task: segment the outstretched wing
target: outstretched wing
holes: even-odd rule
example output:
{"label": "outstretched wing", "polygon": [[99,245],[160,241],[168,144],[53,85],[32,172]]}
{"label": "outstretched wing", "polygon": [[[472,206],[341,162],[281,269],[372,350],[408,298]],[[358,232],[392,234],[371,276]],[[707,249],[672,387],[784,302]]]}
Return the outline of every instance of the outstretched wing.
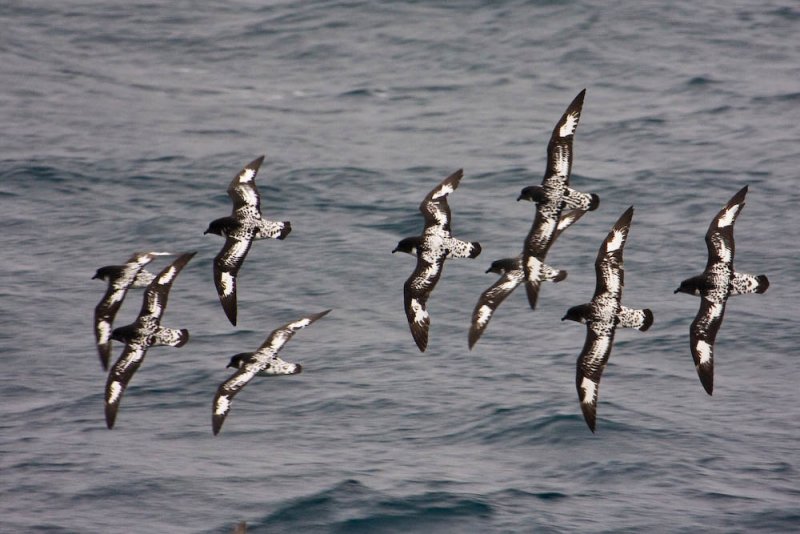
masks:
{"label": "outstretched wing", "polygon": [[427,301],[441,275],[444,262],[444,256],[436,257],[432,263],[424,259],[422,254],[418,254],[416,267],[414,271],[404,284],[404,305],[407,318],[412,335],[420,351],[424,352],[427,346],[430,318],[426,308]]}
{"label": "outstretched wing", "polygon": [[331,310],[329,309],[322,312],[304,317],[284,325],[272,331],[265,341],[254,354],[253,357],[257,362],[267,362],[272,358],[280,351],[284,344],[290,340],[296,332],[302,329],[328,314]]}
{"label": "outstretched wing", "polygon": [[215,286],[223,309],[230,322],[235,326],[237,319],[237,307],[236,278],[252,243],[252,239],[248,237],[240,239],[228,236],[223,247],[213,261],[213,274]]}
{"label": "outstretched wing", "polygon": [[728,266],[732,265],[735,250],[733,229],[735,221],[745,204],[745,197],[749,186],[745,186],[737,192],[714,218],[710,224],[705,237],[708,250],[708,260],[706,270],[717,264],[722,263]]}
{"label": "outstretched wing", "polygon": [[584,210],[575,209],[575,210],[562,211],[561,215],[552,239],[553,242],[569,227],[580,219],[587,212]]}
{"label": "outstretched wing", "polygon": [[574,99],[570,104],[555,126],[548,144],[546,176],[556,175],[563,178],[566,183],[568,183],[572,165],[573,155],[573,138],[579,122],[586,90],[584,88]]}
{"label": "outstretched wing", "polygon": [[233,397],[244,388],[257,373],[259,369],[259,363],[252,359],[246,363],[239,369],[227,380],[219,386],[214,398],[212,406],[212,430],[214,435],[217,435],[226,417],[230,410]]}
{"label": "outstretched wing", "polygon": [[488,325],[493,314],[499,306],[514,290],[524,280],[524,275],[520,263],[519,268],[505,271],[498,280],[481,294],[475,307],[472,314],[471,324],[468,337],[468,345],[471,350]]}
{"label": "outstretched wing", "polygon": [[587,332],[584,346],[577,361],[576,370],[576,386],[581,407],[585,420],[591,431],[595,432],[596,422],[596,413],[600,378],[609,358],[613,342],[615,331],[613,324],[601,323],[594,321],[587,324]]}
{"label": "outstretched wing", "polygon": [[598,252],[595,264],[596,280],[595,297],[602,294],[608,294],[619,301],[624,283],[623,250],[629,231],[633,213],[633,206],[630,206],[619,218],[605,239]]}
{"label": "outstretched wing", "polygon": [[420,205],[419,208],[424,217],[426,228],[433,226],[442,226],[448,233],[450,230],[451,214],[447,199],[448,195],[457,188],[463,175],[463,170],[459,169],[443,180],[432,190],[428,193]]}
{"label": "outstretched wing", "polygon": [[166,308],[169,292],[175,279],[184,267],[194,256],[196,252],[182,254],[173,262],[162,270],[155,278],[146,289],[140,314],[140,316],[149,315],[159,320]]}
{"label": "outstretched wing", "polygon": [[715,339],[723,319],[725,310],[726,298],[719,301],[713,301],[705,297],[701,297],[701,304],[698,312],[690,327],[690,344],[692,356],[701,382],[706,392],[711,396],[713,389],[713,352]]}
{"label": "outstretched wing", "polygon": [[133,375],[139,368],[145,356],[148,347],[140,344],[126,344],[125,349],[120,357],[111,369],[108,376],[105,391],[105,416],[108,429],[113,428],[121,399],[124,392]]}
{"label": "outstretched wing", "polygon": [[254,180],[259,169],[265,157],[264,155],[254,160],[244,167],[231,182],[227,190],[229,196],[233,202],[233,214],[240,218],[248,214],[254,217],[258,217],[261,213],[260,202],[260,195]]}
{"label": "outstretched wing", "polygon": [[127,288],[123,289],[117,289],[110,282],[103,298],[98,304],[95,309],[94,316],[94,326],[97,349],[103,369],[107,370],[112,349],[111,336],[113,321],[122,303],[127,292]]}

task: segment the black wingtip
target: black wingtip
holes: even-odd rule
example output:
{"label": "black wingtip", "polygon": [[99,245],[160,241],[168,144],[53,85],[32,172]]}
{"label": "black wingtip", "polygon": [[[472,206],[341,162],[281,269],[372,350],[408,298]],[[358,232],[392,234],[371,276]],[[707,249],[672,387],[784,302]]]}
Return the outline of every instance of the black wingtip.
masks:
{"label": "black wingtip", "polygon": [[428,335],[427,330],[421,328],[415,329],[412,326],[412,336],[418,349],[423,353],[425,352],[427,347],[428,341]]}
{"label": "black wingtip", "polygon": [[714,378],[713,373],[713,365],[709,364],[701,364],[696,367],[699,378],[704,389],[708,395],[712,395]]}
{"label": "black wingtip", "polygon": [[569,106],[570,109],[576,107],[582,107],[585,98],[586,90],[585,88],[578,93]]}
{"label": "black wingtip", "polygon": [[109,430],[113,429],[115,423],[116,415],[117,411],[115,406],[106,405],[105,414],[106,425]]}
{"label": "black wingtip", "polygon": [[111,353],[111,342],[109,342],[97,345],[98,349],[98,354],[100,361],[102,367],[104,371],[108,371],[108,367]]}
{"label": "black wingtip", "polygon": [[469,350],[472,350],[474,346],[480,338],[482,332],[477,328],[473,325],[469,330],[468,339],[468,346]]}
{"label": "black wingtip", "polygon": [[592,405],[581,403],[581,407],[585,422],[590,430],[594,434],[596,430],[596,411]]}
{"label": "black wingtip", "polygon": [[231,305],[232,304],[226,304],[225,300],[222,303],[223,310],[230,323],[234,326],[238,325],[237,324],[237,306],[235,302]]}
{"label": "black wingtip", "polygon": [[539,290],[539,286],[538,282],[534,283],[529,281],[525,283],[526,290],[526,294],[528,298],[528,302],[531,309],[535,310],[537,305]]}
{"label": "black wingtip", "polygon": [[256,170],[258,170],[262,164],[265,158],[265,155],[261,155],[261,156],[255,159],[246,166],[246,168],[250,168]]}
{"label": "black wingtip", "polygon": [[600,200],[599,196],[596,194],[592,193],[590,194],[591,198],[588,210],[586,211],[592,211],[596,210],[599,206]]}

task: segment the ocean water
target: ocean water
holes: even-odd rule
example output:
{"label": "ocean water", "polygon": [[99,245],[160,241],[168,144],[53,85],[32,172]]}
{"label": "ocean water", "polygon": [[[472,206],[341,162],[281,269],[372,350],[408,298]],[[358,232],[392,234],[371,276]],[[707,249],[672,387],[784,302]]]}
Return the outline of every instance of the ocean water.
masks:
{"label": "ocean water", "polygon": [[[796,532],[800,527],[800,355],[797,323],[800,136],[800,10],[795,1],[716,2],[466,1],[131,2],[8,0],[0,8],[0,118],[0,203],[3,219],[0,296],[0,532],[228,532],[245,520],[250,532]],[[521,187],[541,183],[548,137],[564,108],[583,87],[588,92],[576,138],[572,186],[601,196],[601,206],[564,233],[548,254],[549,263],[570,272],[564,283],[543,285],[538,310],[530,311],[521,288],[502,305],[474,350],[467,350],[468,321],[479,294],[497,278],[484,272],[492,260],[518,254],[533,217],[533,205],[515,201]],[[192,332],[186,347],[153,347],[126,392],[114,430],[106,430],[103,416],[104,375],[95,351],[91,315],[105,288],[91,277],[99,266],[121,263],[135,250],[198,251],[172,288],[163,324]],[[596,435],[587,430],[578,405],[573,373],[586,328],[560,319],[568,307],[589,300],[594,289],[594,257],[610,226],[630,204],[636,209],[626,250],[625,305],[652,308],[656,322],[648,332],[620,330],[601,384]],[[691,361],[687,334],[699,300],[672,291],[706,264],[704,234],[713,215],[746,183],[751,189],[735,230],[737,270],[770,276],[766,294],[732,297],[716,343],[715,395],[705,395]],[[418,203],[439,180],[460,167],[466,173],[451,199],[454,235],[483,244],[477,260],[450,260],[428,304],[432,319],[428,352],[416,350],[403,313],[402,285],[415,266],[413,257],[390,253],[399,239],[422,230]],[[239,275],[239,326],[228,324],[214,290],[210,265],[223,240],[203,233],[209,221],[230,212],[226,185],[241,167],[262,153],[268,155],[257,178],[265,217],[293,222],[288,239],[255,243]],[[280,355],[305,367],[299,376],[254,380],[238,397],[219,437],[210,432],[211,401],[232,353],[255,350],[276,326],[329,307],[331,314],[295,335]],[[114,324],[128,324],[139,310],[141,291],[131,291]]]}

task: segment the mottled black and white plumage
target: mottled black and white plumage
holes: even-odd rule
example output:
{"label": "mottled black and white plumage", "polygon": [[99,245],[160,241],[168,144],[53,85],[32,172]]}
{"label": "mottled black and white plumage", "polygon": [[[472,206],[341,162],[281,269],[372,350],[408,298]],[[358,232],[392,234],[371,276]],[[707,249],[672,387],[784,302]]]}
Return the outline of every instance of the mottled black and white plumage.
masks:
{"label": "mottled black and white plumage", "polygon": [[599,204],[599,197],[595,194],[582,193],[570,187],[569,182],[573,159],[573,138],[579,122],[585,94],[585,89],[577,95],[555,126],[548,145],[547,154],[547,165],[541,186],[532,186],[523,189],[519,199],[525,198],[537,202],[538,208],[531,228],[525,240],[522,262],[526,289],[530,307],[535,309],[538,298],[539,287],[545,276],[544,262],[548,251],[553,242],[563,208],[590,211],[596,209]]}
{"label": "mottled black and white plumage", "polygon": [[425,227],[422,235],[402,239],[392,252],[404,252],[417,256],[416,268],[404,285],[404,301],[405,311],[412,335],[420,351],[424,352],[427,346],[430,317],[425,305],[440,276],[446,258],[475,258],[481,253],[481,245],[477,242],[468,242],[451,237],[451,214],[447,199],[448,194],[457,189],[464,170],[460,169],[445,179],[426,195],[419,208],[424,217]]}
{"label": "mottled black and white plumage", "polygon": [[112,265],[99,268],[92,279],[106,280],[108,284],[105,294],[95,308],[94,317],[94,326],[96,343],[102,367],[107,370],[112,349],[111,336],[113,321],[126,296],[128,289],[145,288],[154,279],[154,275],[143,267],[148,264],[156,257],[162,255],[170,255],[166,252],[137,252],[132,255],[124,265]]}
{"label": "mottled black and white plumage", "polygon": [[[499,279],[481,294],[473,311],[468,337],[468,345],[471,350],[483,333],[497,308],[525,279],[522,263],[522,253],[512,258],[506,258],[493,262],[486,272],[491,272],[502,275]],[[582,217],[585,211],[579,210],[572,210],[562,213],[553,241],[568,227]],[[567,277],[567,272],[563,270],[558,270],[546,265],[542,265],[542,281],[560,282]]]}
{"label": "mottled black and white plumage", "polygon": [[329,313],[331,309],[319,313],[301,318],[274,330],[256,352],[235,354],[231,359],[227,367],[233,367],[238,369],[231,377],[219,386],[212,404],[212,428],[214,436],[218,434],[230,410],[233,397],[246,386],[254,376],[273,376],[297,374],[302,371],[302,365],[287,362],[276,356],[284,344],[299,330],[309,325]]}
{"label": "mottled black and white plumage", "polygon": [[204,234],[210,233],[226,237],[226,241],[218,255],[214,258],[213,267],[214,282],[224,311],[232,324],[236,326],[237,316],[237,297],[236,286],[238,273],[254,240],[269,238],[284,239],[291,231],[290,221],[276,222],[262,218],[259,192],[254,180],[265,156],[261,156],[244,167],[229,185],[227,192],[233,203],[232,215],[212,221]]}
{"label": "mottled black and white plumage", "polygon": [[620,304],[624,285],[623,250],[629,232],[633,211],[633,206],[623,213],[607,236],[599,250],[595,264],[596,276],[596,288],[591,302],[570,308],[562,320],[568,319],[586,324],[587,332],[584,345],[576,364],[576,386],[583,415],[591,431],[595,432],[597,403],[600,378],[610,356],[617,326],[637,329],[643,331],[647,330],[653,323],[653,313],[648,309],[637,309],[627,308]]}
{"label": "mottled black and white plumage", "polygon": [[690,327],[690,344],[692,356],[701,382],[706,392],[711,396],[713,389],[713,350],[716,336],[722,322],[728,297],[732,295],[751,293],[764,293],[770,285],[766,275],[757,276],[735,272],[733,263],[735,246],[733,230],[735,221],[745,203],[745,197],[748,189],[746,185],[732,197],[726,205],[715,217],[709,227],[705,237],[708,250],[708,258],[704,273],[682,281],[675,293],[682,292],[702,297],[700,308]]}
{"label": "mottled black and white plumage", "polygon": [[176,277],[196,253],[192,252],[183,254],[157,274],[146,288],[141,309],[138,317],[133,323],[113,330],[111,338],[126,344],[121,356],[110,370],[105,389],[105,415],[108,428],[113,428],[122,396],[133,375],[137,371],[150,347],[162,345],[181,347],[189,340],[189,332],[185,329],[174,329],[162,327],[160,323],[167,304],[169,292]]}

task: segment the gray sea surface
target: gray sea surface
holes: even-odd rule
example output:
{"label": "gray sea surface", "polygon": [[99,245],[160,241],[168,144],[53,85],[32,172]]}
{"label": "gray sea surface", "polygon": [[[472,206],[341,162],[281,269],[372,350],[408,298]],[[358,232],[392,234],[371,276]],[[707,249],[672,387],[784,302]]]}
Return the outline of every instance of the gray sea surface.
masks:
{"label": "gray sea surface", "polygon": [[[8,0],[0,7],[0,204],[4,229],[0,237],[0,532],[227,532],[244,520],[250,533],[470,532],[797,532],[800,528],[800,356],[797,320],[800,210],[800,6],[791,0],[686,2],[504,1],[319,1],[133,2]],[[91,276],[101,266],[122,263],[136,250],[198,251],[172,287],[163,325],[191,331],[186,347],[153,347],[126,391],[114,430],[106,429],[103,412],[104,374],[93,342],[93,310],[106,288]],[[565,282],[544,285],[535,312],[520,288],[504,302],[472,352],[466,347],[470,316],[480,293],[497,279],[484,271],[494,259],[519,254],[536,208],[516,199],[522,187],[541,183],[550,132],[567,105],[582,88],[588,89],[577,134],[571,186],[600,196],[601,204],[562,235],[549,252],[547,263],[570,272]],[[567,308],[590,300],[595,284],[594,260],[601,242],[619,215],[631,204],[636,209],[625,253],[625,306],[652,308],[656,322],[647,333],[620,328],[600,388],[596,435],[589,431],[581,414],[573,378],[586,327],[560,320]],[[750,188],[735,230],[737,270],[770,277],[766,294],[731,297],[716,343],[714,396],[704,393],[689,353],[689,328],[700,300],[672,291],[706,264],[704,235],[712,218],[744,184]],[[421,232],[420,200],[443,178],[460,167],[466,174],[450,200],[454,236],[482,243],[483,253],[474,260],[449,260],[430,300],[430,343],[424,355],[414,345],[403,310],[403,283],[415,267],[414,257],[390,253],[401,238]],[[226,187],[242,166],[263,153],[267,157],[257,177],[265,217],[293,223],[288,239],[255,242],[239,275],[239,325],[226,320],[212,282],[212,261],[224,240],[203,232],[211,220],[231,213]],[[330,307],[332,313],[295,335],[280,355],[304,366],[299,376],[254,379],[238,396],[219,436],[211,435],[211,402],[232,354],[256,350],[272,329]],[[143,293],[131,290],[114,324],[119,327],[135,319]]]}

